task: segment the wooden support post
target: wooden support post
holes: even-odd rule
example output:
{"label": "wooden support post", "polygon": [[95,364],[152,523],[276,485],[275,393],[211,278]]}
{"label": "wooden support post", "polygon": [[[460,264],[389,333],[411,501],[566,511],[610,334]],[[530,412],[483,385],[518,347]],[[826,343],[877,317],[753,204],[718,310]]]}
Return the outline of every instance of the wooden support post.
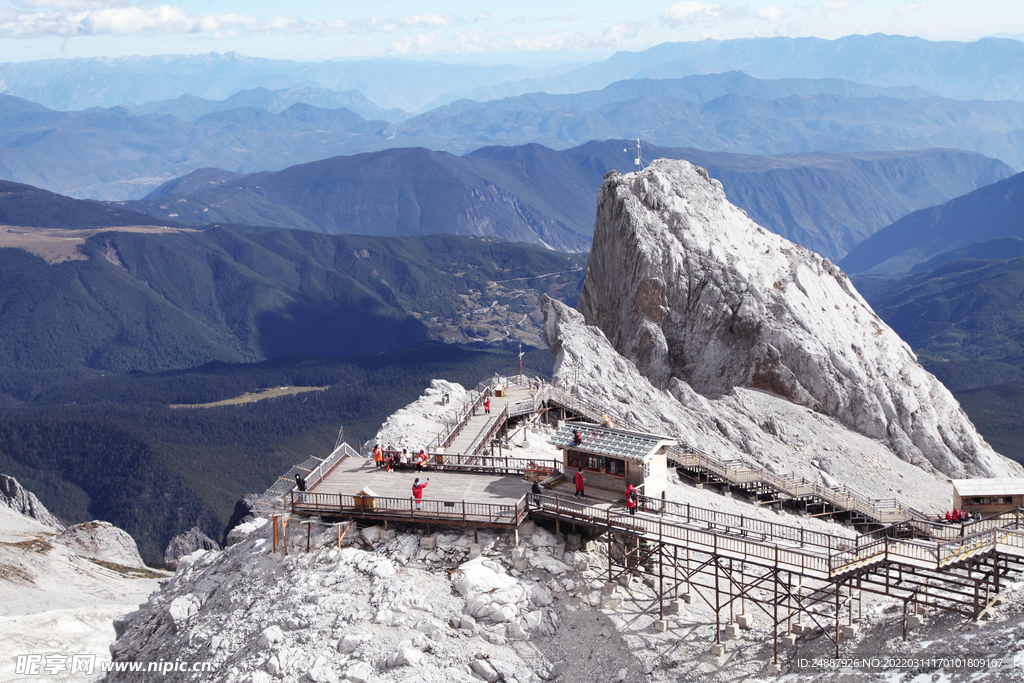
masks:
{"label": "wooden support post", "polygon": [[665,548],[663,543],[662,520],[659,519],[658,561],[659,575],[659,618],[663,620],[664,616],[664,573],[663,569]]}
{"label": "wooden support post", "polygon": [[309,521],[310,522],[306,522],[307,528],[307,541],[306,550],[307,554],[310,550],[311,538],[311,530],[313,522]]}
{"label": "wooden support post", "polygon": [[775,568],[772,570],[774,578],[773,616],[773,664],[778,664],[778,630],[779,620],[778,616],[779,598],[779,580],[778,557],[778,548],[776,545],[775,550]]}
{"label": "wooden support post", "polygon": [[839,658],[840,623],[840,585],[838,582],[834,584],[835,588],[835,627],[836,631],[835,638],[835,658]]}
{"label": "wooden support post", "polygon": [[[717,645],[721,643],[720,605],[720,593],[719,578],[720,574],[719,567],[719,558],[716,551],[713,556],[713,560],[715,567],[715,601],[716,623],[716,628],[715,641]],[[714,540],[717,546],[717,535]]]}
{"label": "wooden support post", "polygon": [[287,558],[288,555],[287,540],[287,518],[282,516],[282,539],[284,550],[284,554]]}
{"label": "wooden support post", "polygon": [[908,601],[904,599],[903,603],[902,626],[903,640],[907,640],[908,617],[907,613],[907,609]]}
{"label": "wooden support post", "polygon": [[272,515],[272,553],[276,553],[277,544],[278,540],[278,523],[279,515]]}

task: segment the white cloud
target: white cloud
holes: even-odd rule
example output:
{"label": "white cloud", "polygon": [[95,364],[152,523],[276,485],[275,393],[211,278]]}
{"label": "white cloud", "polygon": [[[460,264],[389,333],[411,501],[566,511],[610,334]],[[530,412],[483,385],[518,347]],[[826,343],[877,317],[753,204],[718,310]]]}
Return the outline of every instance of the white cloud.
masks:
{"label": "white cloud", "polygon": [[[118,5],[122,0],[101,3],[97,0],[25,0],[27,8],[29,2],[48,9],[44,11],[11,10],[0,14],[0,38],[18,38],[98,36],[213,34],[220,36],[235,36],[243,34],[277,35],[346,33],[360,35],[422,29],[435,30],[461,26],[469,23],[466,19],[450,14],[442,15],[426,13],[379,19],[375,17],[350,20],[326,20],[310,21],[299,18],[279,16],[266,19],[247,14],[236,13],[193,15],[181,7],[165,5],[146,10],[129,4]],[[398,40],[397,49],[415,49],[427,39]],[[490,18],[483,13],[471,21],[486,22]]]}
{"label": "white cloud", "polygon": [[779,8],[773,6],[769,6],[752,13],[755,18],[772,22],[776,22],[780,21],[788,16],[787,12]]}
{"label": "white cloud", "polygon": [[674,28],[699,23],[710,23],[723,21],[731,11],[723,5],[717,4],[706,4],[693,0],[683,0],[673,4],[664,10],[662,17],[663,22]]}
{"label": "white cloud", "polygon": [[899,8],[896,13],[900,15],[904,14],[909,11],[913,11],[918,10],[927,9],[928,5],[925,3],[914,3]]}
{"label": "white cloud", "polygon": [[116,8],[122,8],[132,6],[130,0],[22,0],[17,3],[20,7],[35,9],[54,9],[78,11],[89,10],[98,10]]}
{"label": "white cloud", "polygon": [[432,52],[437,42],[437,36],[433,34],[418,33],[418,34],[405,36],[398,40],[391,43],[387,49],[387,53],[405,55],[417,55]]}

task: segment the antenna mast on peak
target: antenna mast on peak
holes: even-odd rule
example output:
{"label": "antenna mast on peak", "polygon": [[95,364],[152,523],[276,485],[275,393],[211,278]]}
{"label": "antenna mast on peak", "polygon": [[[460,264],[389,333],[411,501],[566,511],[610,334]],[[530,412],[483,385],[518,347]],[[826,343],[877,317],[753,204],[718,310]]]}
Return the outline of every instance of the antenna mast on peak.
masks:
{"label": "antenna mast on peak", "polygon": [[643,163],[641,151],[641,143],[640,139],[637,139],[637,143],[635,148],[626,148],[622,151],[629,152],[635,150],[636,154],[636,158],[634,160],[634,164],[639,170],[643,170]]}

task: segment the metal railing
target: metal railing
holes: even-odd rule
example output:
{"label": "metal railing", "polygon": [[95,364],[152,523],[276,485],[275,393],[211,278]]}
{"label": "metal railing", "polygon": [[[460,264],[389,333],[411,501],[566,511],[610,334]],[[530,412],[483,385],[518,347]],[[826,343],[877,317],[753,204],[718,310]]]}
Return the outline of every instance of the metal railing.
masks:
{"label": "metal railing", "polygon": [[299,492],[293,490],[290,494],[290,509],[295,512],[345,516],[391,517],[414,521],[418,518],[428,521],[442,523],[469,523],[517,526],[525,519],[527,511],[525,496],[512,504],[501,504],[464,501],[450,501],[427,499],[418,502],[411,497],[374,497],[334,493]]}
{"label": "metal railing", "polygon": [[507,403],[499,414],[493,419],[488,429],[476,437],[468,450],[468,454],[475,455],[481,453],[493,437],[509,418]]}
{"label": "metal railing", "polygon": [[305,482],[307,489],[311,488],[316,484],[320,482],[325,474],[339,462],[348,457],[361,457],[359,453],[345,442],[341,442],[343,443],[337,448],[324,460],[305,477]]}

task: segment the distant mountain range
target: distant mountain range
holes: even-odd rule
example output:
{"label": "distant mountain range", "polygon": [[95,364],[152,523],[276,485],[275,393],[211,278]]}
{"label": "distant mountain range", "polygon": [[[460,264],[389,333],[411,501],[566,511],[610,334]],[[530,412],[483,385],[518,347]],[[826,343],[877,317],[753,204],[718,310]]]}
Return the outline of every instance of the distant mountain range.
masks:
{"label": "distant mountain range", "polygon": [[55,59],[0,64],[0,79],[8,94],[32,100],[58,110],[82,110],[92,107],[110,107],[128,103],[145,103],[188,95],[211,100],[222,100],[244,90],[263,88],[274,90],[311,87],[342,92],[357,90],[384,109],[399,108],[414,111],[444,92],[533,76],[546,76],[565,72],[579,65],[569,64],[540,69],[508,65],[486,66],[393,58],[338,61],[304,62],[247,57],[234,52],[193,55],[172,55]]}
{"label": "distant mountain range", "polygon": [[884,87],[918,87],[955,99],[1024,100],[1024,43],[1014,39],[987,38],[972,42],[935,41],[896,35],[873,34],[848,36],[833,40],[783,37],[664,43],[640,52],[619,52],[604,61],[586,65],[564,73],[540,78],[534,77],[450,93],[428,104],[435,107],[463,97],[482,101],[534,92],[565,93],[599,89],[622,79],[663,79],[740,70],[759,78],[831,78]]}
{"label": "distant mountain range", "polygon": [[880,230],[850,251],[839,265],[850,274],[893,276],[908,272],[946,252],[997,238],[1012,237],[1024,239],[1024,172],[938,205],[917,211]]}
{"label": "distant mountain range", "polygon": [[[162,183],[208,166],[239,173],[274,171],[298,164],[340,155],[418,146],[460,154],[486,146],[538,143],[557,149],[576,146],[592,140],[639,138],[656,145],[751,154],[774,154],[819,151],[842,153],[947,147],[979,152],[1024,169],[1024,102],[959,101],[932,97],[910,86],[892,90],[827,79],[764,81],[735,72],[710,76],[619,82],[599,91],[565,95],[534,94],[483,103],[461,101],[397,123],[366,120],[348,108],[325,109],[299,101],[278,112],[251,106],[224,109],[225,105],[188,98],[139,107],[137,111],[170,112],[139,115],[123,107],[72,112],[56,112],[23,99],[0,95],[0,176],[76,197],[115,200],[141,198]],[[297,92],[248,91],[234,100],[276,110],[300,98]],[[369,107],[351,94],[353,106]]]}
{"label": "distant mountain range", "polygon": [[[623,149],[636,143],[623,140],[592,143],[560,152],[538,145],[483,148],[462,157],[421,149],[390,150],[304,164],[273,173],[242,175],[208,168],[164,184],[144,200],[123,205],[161,220],[173,220],[198,225],[216,222],[298,228],[322,232],[385,235],[443,232],[492,235],[508,240],[541,243],[560,249],[583,249],[589,244],[594,218],[594,198],[607,170],[633,171],[631,155]],[[644,145],[644,157],[682,158],[707,168],[713,177],[723,181],[728,197],[763,226],[835,260],[879,228],[916,209],[1007,177],[1013,171],[1003,163],[970,153],[950,150],[836,155],[816,153],[770,156],[748,156]]]}
{"label": "distant mountain range", "polygon": [[223,100],[203,99],[190,94],[182,95],[176,99],[145,103],[140,105],[126,104],[121,106],[138,115],[170,115],[180,119],[193,121],[211,113],[241,108],[261,109],[278,114],[296,104],[312,105],[322,109],[336,109],[345,108],[368,120],[384,120],[395,124],[408,118],[412,115],[400,109],[385,110],[372,102],[356,89],[343,92],[321,88],[292,88],[274,91],[262,87],[249,90],[242,90]]}
{"label": "distant mountain range", "polygon": [[311,88],[344,91],[357,90],[383,109],[400,108],[411,112],[424,111],[462,99],[484,101],[537,92],[566,93],[598,90],[623,79],[662,79],[740,70],[759,78],[841,79],[881,87],[917,87],[955,99],[1024,100],[1024,43],[1011,39],[989,38],[967,43],[875,34],[849,36],[833,40],[785,37],[666,43],[638,52],[619,52],[600,62],[535,68],[506,65],[487,66],[419,60],[385,59],[309,62],[249,58],[236,53],[142,57],[43,60],[0,64],[0,79],[6,92],[62,111],[166,100],[188,95],[220,101],[242,90]]}

